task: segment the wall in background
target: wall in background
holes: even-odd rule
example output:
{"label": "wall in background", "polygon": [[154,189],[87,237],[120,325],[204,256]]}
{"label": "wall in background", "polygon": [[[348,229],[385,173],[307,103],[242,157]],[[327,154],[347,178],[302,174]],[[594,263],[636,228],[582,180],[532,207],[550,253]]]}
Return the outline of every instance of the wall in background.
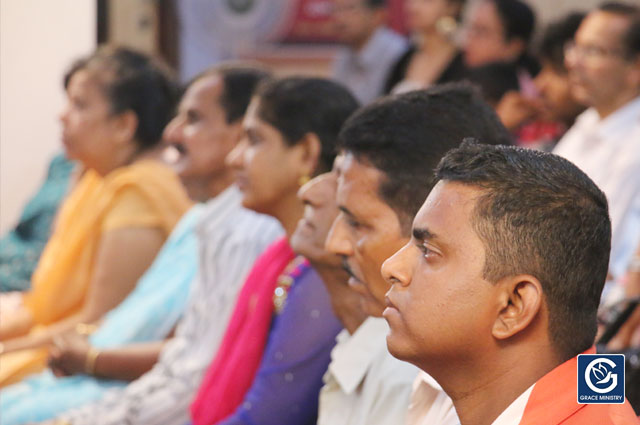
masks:
{"label": "wall in background", "polygon": [[96,33],[96,2],[87,0],[1,0],[0,5],[0,232],[4,232],[15,223],[23,206],[37,188],[44,177],[49,160],[61,148],[58,116],[65,99],[61,78],[73,60],[92,51],[95,47]]}

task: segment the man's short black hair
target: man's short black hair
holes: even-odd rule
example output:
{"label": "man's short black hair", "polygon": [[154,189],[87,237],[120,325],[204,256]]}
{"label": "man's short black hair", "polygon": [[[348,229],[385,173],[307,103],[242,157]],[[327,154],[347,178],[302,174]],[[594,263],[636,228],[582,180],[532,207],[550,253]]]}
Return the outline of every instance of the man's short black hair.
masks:
{"label": "man's short black hair", "polygon": [[548,63],[557,71],[566,72],[566,68],[564,62],[564,49],[567,43],[573,40],[575,34],[585,16],[585,13],[575,12],[569,14],[558,20],[548,25],[543,34],[539,49],[539,54],[540,58]]}
{"label": "man's short black hair", "polygon": [[597,10],[607,12],[624,16],[630,18],[630,24],[623,38],[623,44],[621,47],[625,50],[625,55],[628,59],[633,60],[637,58],[640,53],[640,7],[622,2],[605,2],[599,6]]}
{"label": "man's short black hair", "polygon": [[73,75],[82,70],[92,70],[100,80],[101,87],[110,104],[110,108],[113,115],[130,110],[136,114],[138,121],[135,136],[136,141],[142,149],[148,148],[155,145],[160,141],[163,130],[173,115],[180,92],[179,86],[169,68],[157,59],[129,48],[108,46],[104,46],[97,49],[93,54],[76,62],[64,77],[64,85],[66,89]]}
{"label": "man's short black hair", "polygon": [[523,40],[527,45],[532,37],[535,26],[535,13],[528,4],[520,0],[489,0],[494,3],[499,17],[503,25],[504,31],[504,35],[506,40],[518,39]]}
{"label": "man's short black hair", "polygon": [[330,170],[336,155],[336,143],[339,132],[344,122],[358,108],[358,103],[349,90],[340,84],[323,78],[303,77],[290,77],[269,81],[259,86],[255,95],[259,98],[258,116],[263,120],[276,128],[283,135],[285,142],[291,145],[295,145],[308,133],[313,133],[319,138],[322,145],[322,149],[319,166],[315,172],[320,173]]}
{"label": "man's short black hair", "polygon": [[486,252],[484,278],[494,282],[503,277],[527,273],[540,280],[549,310],[549,335],[558,355],[565,360],[585,350],[593,344],[596,333],[596,314],[608,267],[611,235],[611,228],[606,197],[587,175],[570,162],[554,154],[513,147],[483,145],[466,142],[444,156],[436,171],[437,180],[457,182],[478,187],[483,193],[476,201],[471,224],[484,244]]}
{"label": "man's short black hair", "polygon": [[241,120],[244,116],[251,99],[258,85],[263,81],[267,80],[271,75],[267,70],[255,65],[230,62],[216,66],[207,70],[193,78],[186,86],[190,87],[193,83],[209,76],[217,75],[222,78],[223,88],[219,101],[221,106],[225,112],[226,123],[231,124]]}
{"label": "man's short black hair", "polygon": [[354,155],[357,160],[377,168],[384,176],[379,188],[380,197],[395,211],[407,234],[411,231],[411,222],[433,186],[433,171],[444,154],[452,148],[457,147],[466,137],[474,137],[486,143],[511,144],[510,136],[491,107],[486,103],[471,85],[460,83],[437,86],[423,90],[383,98],[361,109],[348,119],[339,135],[339,148]]}

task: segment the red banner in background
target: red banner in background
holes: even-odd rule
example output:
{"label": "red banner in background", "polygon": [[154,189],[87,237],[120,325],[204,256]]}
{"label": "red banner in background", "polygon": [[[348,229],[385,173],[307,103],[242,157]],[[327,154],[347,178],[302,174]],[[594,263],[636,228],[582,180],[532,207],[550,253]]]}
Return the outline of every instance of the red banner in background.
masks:
{"label": "red banner in background", "polygon": [[[333,43],[337,41],[331,21],[332,0],[297,0],[294,7],[296,8],[295,12],[291,14],[291,20],[286,26],[288,29],[283,37],[282,42],[289,43]],[[406,28],[403,9],[404,0],[388,0],[388,25],[399,33],[406,34]]]}

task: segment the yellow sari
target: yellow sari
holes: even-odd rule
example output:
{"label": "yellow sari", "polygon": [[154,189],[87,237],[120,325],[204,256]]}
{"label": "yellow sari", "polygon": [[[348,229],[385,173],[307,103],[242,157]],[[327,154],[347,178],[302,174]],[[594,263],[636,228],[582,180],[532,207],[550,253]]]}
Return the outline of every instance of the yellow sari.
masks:
{"label": "yellow sari", "polygon": [[[71,316],[83,308],[91,279],[98,246],[104,233],[118,228],[131,227],[150,227],[162,229],[166,238],[191,203],[180,181],[173,171],[157,161],[144,160],[120,168],[103,177],[91,170],[87,171],[62,206],[55,229],[43,253],[32,279],[32,289],[24,295],[23,302],[34,318],[35,325],[30,332],[35,333],[44,327]],[[16,382],[28,375],[42,370],[46,366],[47,348],[37,348],[0,355],[0,387]]]}

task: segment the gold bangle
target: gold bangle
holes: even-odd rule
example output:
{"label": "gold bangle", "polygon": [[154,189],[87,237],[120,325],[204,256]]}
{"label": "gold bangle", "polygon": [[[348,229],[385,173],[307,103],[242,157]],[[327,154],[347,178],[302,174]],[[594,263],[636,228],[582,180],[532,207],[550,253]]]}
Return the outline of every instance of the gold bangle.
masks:
{"label": "gold bangle", "polygon": [[85,360],[85,373],[88,375],[94,375],[95,371],[95,367],[96,361],[100,353],[100,351],[93,347],[90,347],[87,352]]}

